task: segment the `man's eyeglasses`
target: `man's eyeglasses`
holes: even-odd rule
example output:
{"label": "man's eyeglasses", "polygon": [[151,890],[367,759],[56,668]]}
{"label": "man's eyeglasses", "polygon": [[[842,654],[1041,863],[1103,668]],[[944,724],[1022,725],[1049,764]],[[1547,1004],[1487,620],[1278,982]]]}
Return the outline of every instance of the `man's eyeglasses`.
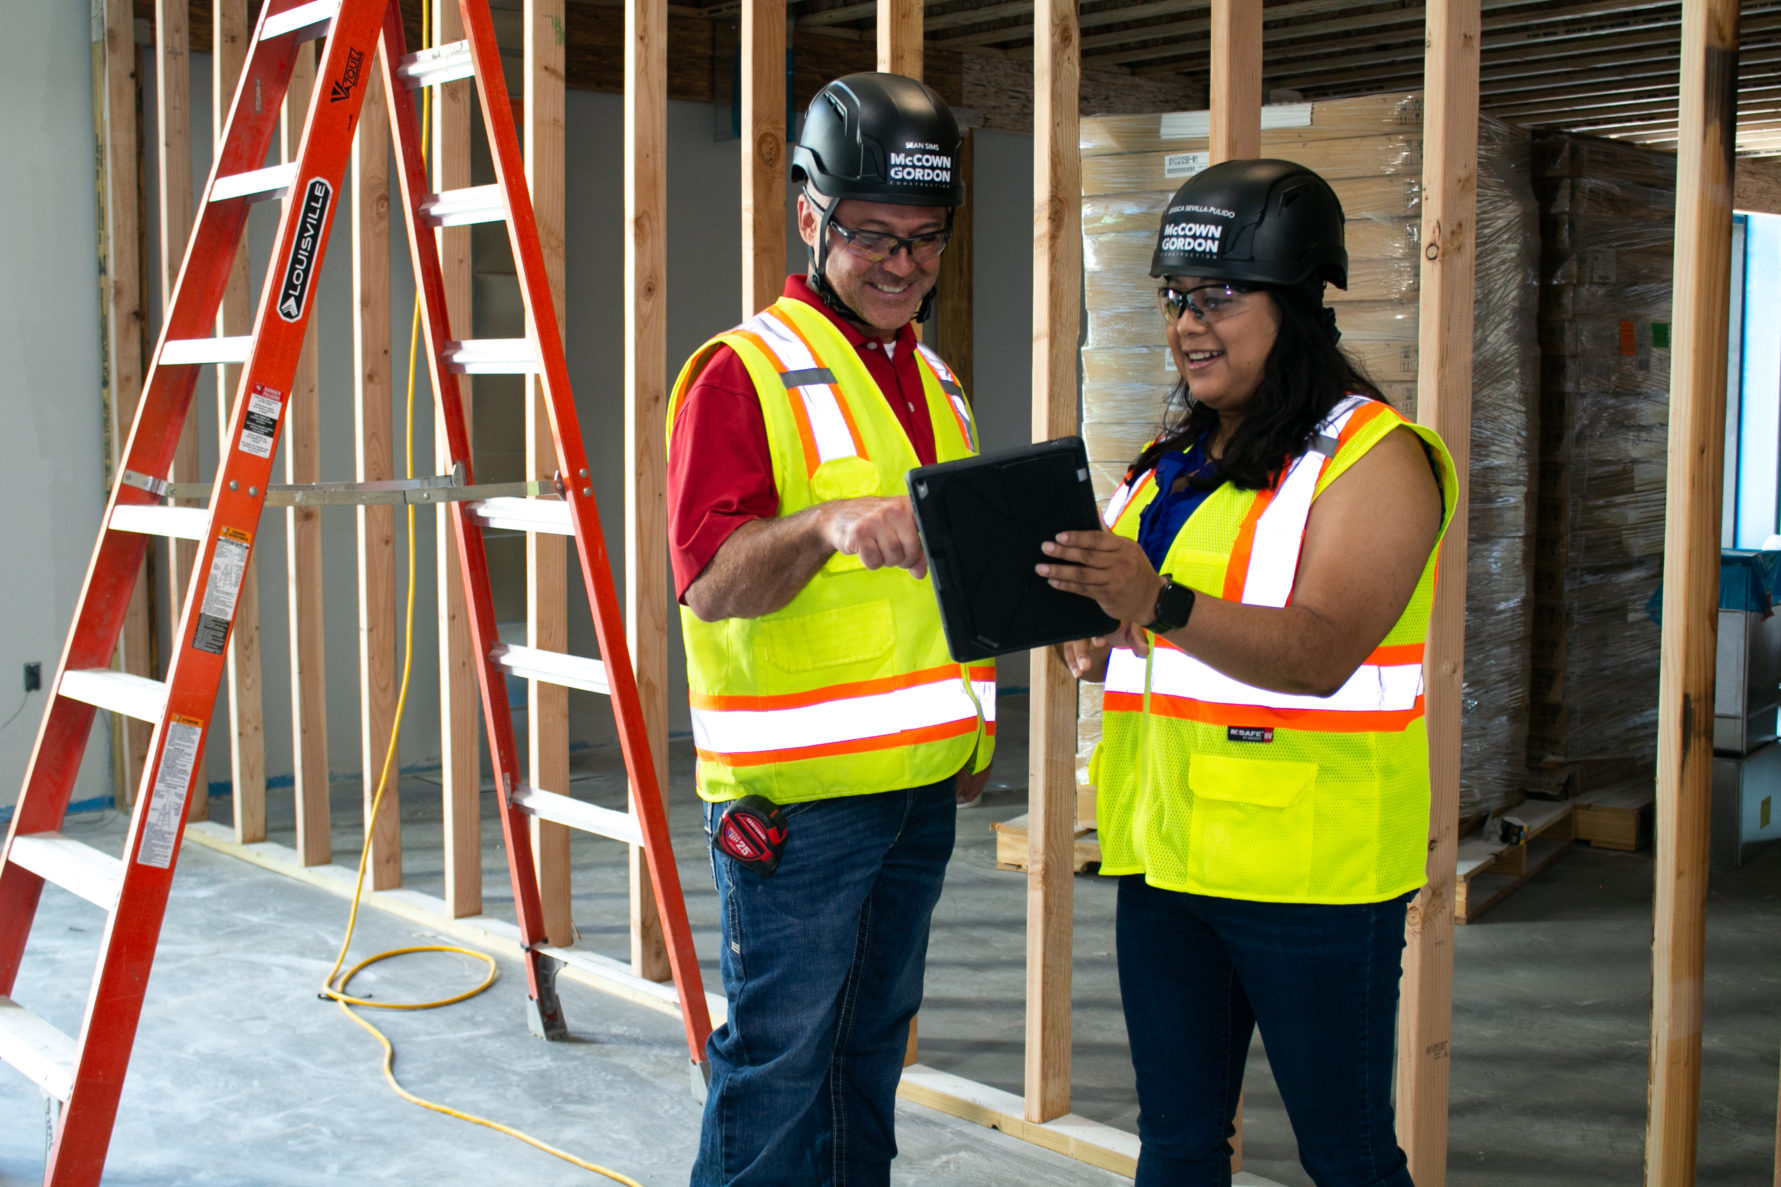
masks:
{"label": "man's eyeglasses", "polygon": [[842,238],[851,254],[874,263],[880,262],[895,255],[900,250],[906,250],[914,261],[922,263],[932,262],[943,253],[951,237],[950,229],[907,238],[880,232],[850,228],[832,220],[829,225]]}
{"label": "man's eyeglasses", "polygon": [[1191,311],[1200,322],[1215,322],[1240,311],[1245,305],[1246,299],[1254,290],[1242,286],[1223,283],[1213,283],[1182,290],[1165,286],[1158,290],[1159,305],[1166,320],[1172,323]]}

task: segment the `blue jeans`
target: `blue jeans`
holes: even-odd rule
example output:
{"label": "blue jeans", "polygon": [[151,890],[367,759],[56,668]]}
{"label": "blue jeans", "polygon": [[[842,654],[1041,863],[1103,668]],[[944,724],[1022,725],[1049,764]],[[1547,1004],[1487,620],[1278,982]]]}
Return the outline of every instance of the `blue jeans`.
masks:
{"label": "blue jeans", "polygon": [[[776,872],[765,878],[711,850],[722,914],[720,967],[730,1015],[706,1043],[712,1073],[692,1186],[878,1187],[887,1183],[896,1148],[892,1115],[912,1018],[921,1002],[930,917],[938,899],[955,832],[954,779],[921,788],[787,805],[787,842]],[[708,837],[725,804],[707,804]]]}
{"label": "blue jeans", "polygon": [[1318,1187],[1413,1187],[1404,1155],[1395,1138],[1392,1076],[1407,896],[1373,905],[1298,905],[1224,899],[1157,889],[1131,874],[1120,878],[1117,920],[1118,969],[1140,1105],[1137,1187],[1226,1187],[1231,1181],[1229,1142],[1252,1034],[1258,1024],[1274,1077],[1298,1143],[1301,1164]]}

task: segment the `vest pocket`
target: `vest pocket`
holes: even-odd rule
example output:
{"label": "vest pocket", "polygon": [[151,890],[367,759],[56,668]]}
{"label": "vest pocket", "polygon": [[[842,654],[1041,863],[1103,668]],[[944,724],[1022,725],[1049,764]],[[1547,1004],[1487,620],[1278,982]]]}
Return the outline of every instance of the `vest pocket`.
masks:
{"label": "vest pocket", "polygon": [[758,619],[758,636],[769,664],[780,671],[790,673],[807,672],[852,665],[868,676],[880,674],[881,660],[893,651],[896,640],[893,611],[889,601],[878,600],[852,606],[786,616],[776,615]]}
{"label": "vest pocket", "polygon": [[1314,798],[1309,794],[1315,785],[1318,768],[1316,763],[1232,758],[1213,754],[1196,754],[1189,764],[1188,783],[1193,799],[1190,821],[1189,874],[1197,889],[1273,901],[1301,898],[1308,892],[1313,834]]}

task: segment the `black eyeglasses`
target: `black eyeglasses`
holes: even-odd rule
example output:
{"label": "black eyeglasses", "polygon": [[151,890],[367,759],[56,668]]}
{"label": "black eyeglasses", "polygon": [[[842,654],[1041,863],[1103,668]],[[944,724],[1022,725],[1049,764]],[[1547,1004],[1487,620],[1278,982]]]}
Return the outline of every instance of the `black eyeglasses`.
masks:
{"label": "black eyeglasses", "polygon": [[851,254],[874,263],[880,262],[895,255],[900,250],[906,250],[914,261],[922,263],[932,262],[944,252],[952,233],[947,229],[913,237],[901,237],[881,232],[850,228],[831,220],[830,227],[841,236]]}
{"label": "black eyeglasses", "polygon": [[1201,322],[1215,322],[1240,311],[1244,306],[1246,297],[1255,290],[1247,287],[1220,282],[1196,286],[1185,290],[1165,286],[1158,290],[1159,305],[1166,320],[1172,323],[1190,311]]}

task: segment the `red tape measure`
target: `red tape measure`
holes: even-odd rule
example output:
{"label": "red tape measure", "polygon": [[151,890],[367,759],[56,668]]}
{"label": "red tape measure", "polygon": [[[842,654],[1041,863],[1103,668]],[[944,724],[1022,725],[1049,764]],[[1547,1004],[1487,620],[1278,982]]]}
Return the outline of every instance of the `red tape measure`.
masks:
{"label": "red tape measure", "polygon": [[732,802],[719,819],[712,841],[713,847],[763,877],[773,873],[782,856],[786,839],[786,819],[779,806],[760,795],[747,795]]}

